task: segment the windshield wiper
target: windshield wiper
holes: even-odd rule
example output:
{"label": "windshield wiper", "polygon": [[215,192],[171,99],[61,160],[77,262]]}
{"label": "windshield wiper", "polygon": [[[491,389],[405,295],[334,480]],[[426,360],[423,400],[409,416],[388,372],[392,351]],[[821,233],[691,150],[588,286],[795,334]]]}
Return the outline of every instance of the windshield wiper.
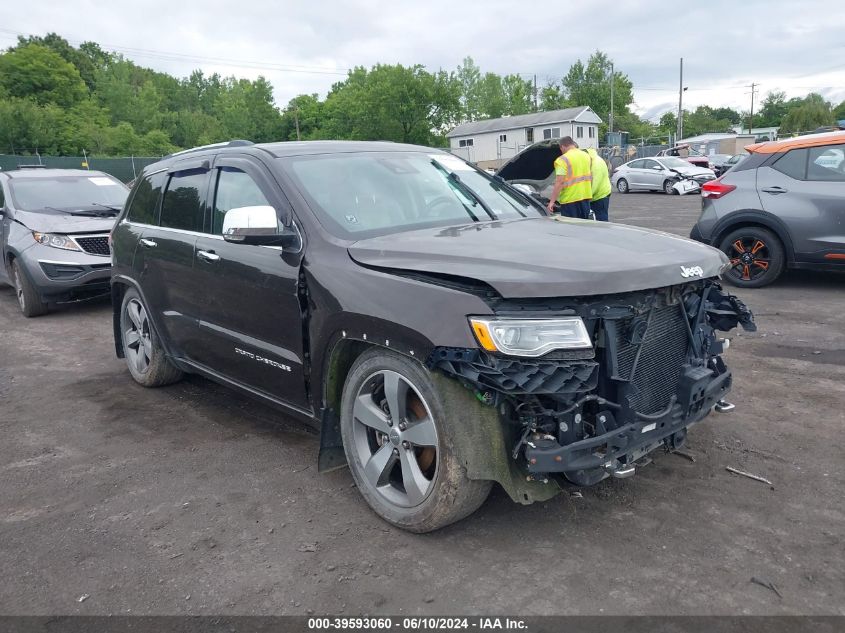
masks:
{"label": "windshield wiper", "polygon": [[[504,188],[510,193],[527,201],[532,206],[538,206],[539,204],[536,200],[529,195],[511,184],[498,175],[493,175],[491,178],[491,185],[498,190],[499,189]],[[511,205],[523,218],[528,216],[515,206]]]}
{"label": "windshield wiper", "polygon": [[100,207],[115,212],[115,214],[120,212],[122,209],[114,206],[100,203],[96,202],[92,202],[91,205]]}
{"label": "windshield wiper", "polygon": [[[456,186],[462,193],[473,201],[482,208],[492,221],[498,219],[492,210],[483,200],[478,194],[461,180],[455,171],[449,171],[435,160],[432,159],[431,162],[435,167],[447,175],[448,180]],[[479,221],[472,213],[469,214],[473,216],[474,221]]]}

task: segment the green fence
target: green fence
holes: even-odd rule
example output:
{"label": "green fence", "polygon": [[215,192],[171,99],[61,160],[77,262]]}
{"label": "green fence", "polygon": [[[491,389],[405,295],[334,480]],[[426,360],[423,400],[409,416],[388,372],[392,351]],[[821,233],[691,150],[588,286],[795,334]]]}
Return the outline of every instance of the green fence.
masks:
{"label": "green fence", "polygon": [[[145,166],[158,161],[161,157],[131,157],[109,158],[97,158],[87,157],[87,169],[105,172],[124,182],[128,182],[134,179],[142,171]],[[75,157],[67,156],[40,156],[6,155],[0,154],[0,170],[13,170],[22,165],[43,165],[49,168],[76,169],[85,169],[86,158],[79,156]]]}

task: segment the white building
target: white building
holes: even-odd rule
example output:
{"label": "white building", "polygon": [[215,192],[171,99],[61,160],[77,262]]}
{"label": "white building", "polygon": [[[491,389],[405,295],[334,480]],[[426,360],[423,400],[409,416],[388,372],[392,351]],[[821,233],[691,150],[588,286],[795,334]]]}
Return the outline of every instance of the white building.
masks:
{"label": "white building", "polygon": [[484,168],[497,168],[504,162],[532,143],[548,139],[571,136],[581,148],[598,147],[598,126],[602,121],[588,106],[578,107],[470,122],[459,125],[448,133],[451,152]]}

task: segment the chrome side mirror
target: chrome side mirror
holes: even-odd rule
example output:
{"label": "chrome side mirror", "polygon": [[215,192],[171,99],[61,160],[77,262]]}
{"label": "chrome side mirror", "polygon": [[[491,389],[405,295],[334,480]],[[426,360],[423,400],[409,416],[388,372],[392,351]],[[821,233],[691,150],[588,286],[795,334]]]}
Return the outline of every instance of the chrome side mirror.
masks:
{"label": "chrome side mirror", "polygon": [[279,222],[275,208],[268,205],[237,207],[225,212],[223,223],[223,239],[229,242],[257,245],[291,246],[298,243],[299,239],[298,233],[283,226]]}

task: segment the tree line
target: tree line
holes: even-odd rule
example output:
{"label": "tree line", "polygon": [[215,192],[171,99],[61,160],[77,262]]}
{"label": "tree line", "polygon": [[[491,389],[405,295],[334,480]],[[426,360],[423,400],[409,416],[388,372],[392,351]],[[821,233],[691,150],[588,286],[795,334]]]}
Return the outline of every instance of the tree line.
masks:
{"label": "tree line", "polygon": [[[0,152],[25,154],[117,156],[134,155],[158,156],[180,149],[240,137],[258,142],[319,139],[388,140],[438,146],[446,145],[445,135],[453,126],[465,121],[588,105],[604,120],[599,136],[604,137],[613,94],[614,129],[628,131],[632,139],[658,139],[676,131],[676,115],[669,111],[656,123],[643,120],[633,112],[633,83],[604,52],[596,51],[585,61],[577,60],[563,77],[537,85],[535,77],[483,72],[469,56],[454,70],[429,71],[423,65],[378,64],[370,68],[355,67],[322,98],[315,94],[300,94],[279,109],[274,101],[272,84],[262,77],[252,80],[195,72],[182,79],[138,65],[121,55],[103,50],[97,43],[87,42],[75,47],[56,34],[18,38],[18,43],[0,54]],[[787,100],[781,91],[767,94],[754,118],[755,127],[780,125],[782,133],[804,131],[845,118],[845,102],[834,107],[817,94]],[[701,106],[683,114],[686,135],[723,131],[747,121],[747,114],[730,109]]]}

